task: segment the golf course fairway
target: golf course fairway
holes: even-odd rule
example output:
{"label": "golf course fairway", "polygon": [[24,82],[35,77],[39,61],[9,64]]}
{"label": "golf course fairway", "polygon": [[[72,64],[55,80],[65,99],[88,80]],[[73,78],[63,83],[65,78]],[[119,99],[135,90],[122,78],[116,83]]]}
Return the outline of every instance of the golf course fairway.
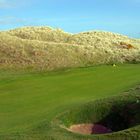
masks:
{"label": "golf course fairway", "polygon": [[106,98],[122,94],[126,91],[134,87],[140,83],[140,64],[125,64],[123,65],[118,65],[115,67],[108,65],[97,66],[85,68],[79,68],[59,71],[51,72],[33,72],[10,70],[0,70],[0,140],[96,140],[94,135],[87,136],[73,133],[69,132],[62,128],[57,128],[54,121],[57,116],[62,113],[66,111],[85,104],[89,102],[94,100]]}

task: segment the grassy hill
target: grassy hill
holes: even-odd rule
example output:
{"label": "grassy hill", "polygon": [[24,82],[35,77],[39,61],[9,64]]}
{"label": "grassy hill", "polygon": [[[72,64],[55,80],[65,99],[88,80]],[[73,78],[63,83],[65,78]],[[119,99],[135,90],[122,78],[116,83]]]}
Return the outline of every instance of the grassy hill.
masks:
{"label": "grassy hill", "polygon": [[[73,34],[67,33],[59,29],[55,29],[48,27],[26,27],[22,28],[18,28],[18,29],[0,32],[0,66],[8,68],[32,68],[50,70],[67,68],[72,67],[77,67],[90,66],[98,64],[122,63],[127,62],[132,62],[136,63],[140,62],[140,40],[136,39],[132,39],[125,36],[108,32],[95,31],[91,32],[85,32],[77,34]],[[131,48],[127,48],[130,46],[131,44]]]}

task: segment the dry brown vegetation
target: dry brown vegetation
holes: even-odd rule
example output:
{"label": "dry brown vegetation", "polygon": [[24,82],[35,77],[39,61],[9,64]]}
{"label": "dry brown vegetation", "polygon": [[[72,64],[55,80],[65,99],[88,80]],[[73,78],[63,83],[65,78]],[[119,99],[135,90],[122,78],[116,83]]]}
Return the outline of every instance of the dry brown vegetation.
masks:
{"label": "dry brown vegetation", "polygon": [[25,28],[20,28],[13,30],[2,32],[0,32],[0,65],[8,67],[19,67],[23,68],[27,67],[31,67],[50,70],[62,68],[73,67],[88,66],[98,64],[123,63],[126,62],[140,62],[140,40],[136,39],[131,39],[126,36],[121,35],[108,32],[92,31],[94,32],[87,32],[76,34],[72,34],[66,33],[59,29],[53,29],[49,27],[23,27]]}

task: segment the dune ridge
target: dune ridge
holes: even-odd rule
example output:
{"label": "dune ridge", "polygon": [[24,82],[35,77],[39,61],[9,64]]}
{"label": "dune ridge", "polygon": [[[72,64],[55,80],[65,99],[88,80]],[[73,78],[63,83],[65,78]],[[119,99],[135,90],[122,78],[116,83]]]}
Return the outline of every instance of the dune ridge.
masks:
{"label": "dune ridge", "polygon": [[76,34],[67,33],[60,29],[54,29],[50,27],[25,27],[23,28],[18,28],[13,30],[5,31],[0,31],[0,63],[1,67],[12,67],[23,68],[30,67],[40,69],[52,70],[73,67],[77,67],[90,66],[100,64],[125,63],[127,62],[132,63],[140,63],[140,40],[127,37],[122,35],[109,32],[98,31],[84,32]]}

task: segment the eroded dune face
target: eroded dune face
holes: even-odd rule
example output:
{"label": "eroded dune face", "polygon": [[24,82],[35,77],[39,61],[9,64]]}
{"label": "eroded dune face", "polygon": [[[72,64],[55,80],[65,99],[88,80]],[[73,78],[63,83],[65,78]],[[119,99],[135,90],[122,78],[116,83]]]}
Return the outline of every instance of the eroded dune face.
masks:
{"label": "eroded dune face", "polygon": [[0,32],[0,64],[4,66],[11,67],[22,67],[20,68],[29,67],[33,67],[50,70],[55,69],[71,67],[88,66],[96,64],[107,64],[121,62],[119,63],[129,62],[136,63],[140,62],[140,40],[136,39],[132,39],[121,35],[108,32],[95,31],[91,32],[87,32],[75,34],[66,33],[59,29],[53,29],[49,27],[24,27],[26,28],[21,28],[4,32]]}

